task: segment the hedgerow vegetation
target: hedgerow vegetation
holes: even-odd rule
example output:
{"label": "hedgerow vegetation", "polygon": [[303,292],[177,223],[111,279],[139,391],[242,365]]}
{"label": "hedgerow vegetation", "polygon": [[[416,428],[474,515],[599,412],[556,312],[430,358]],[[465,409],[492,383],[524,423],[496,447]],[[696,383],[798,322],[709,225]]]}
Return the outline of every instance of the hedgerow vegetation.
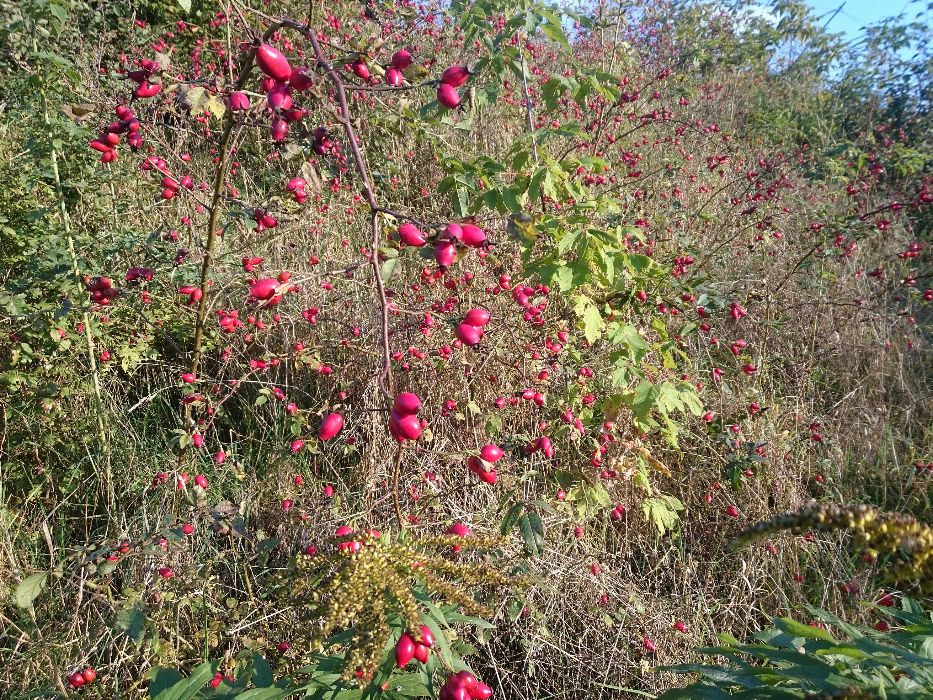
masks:
{"label": "hedgerow vegetation", "polygon": [[931,479],[933,475],[932,63],[923,3],[847,39],[797,0],[557,3],[534,0],[302,2],[295,0],[0,0],[0,575],[0,696],[115,698],[516,698],[933,698]]}

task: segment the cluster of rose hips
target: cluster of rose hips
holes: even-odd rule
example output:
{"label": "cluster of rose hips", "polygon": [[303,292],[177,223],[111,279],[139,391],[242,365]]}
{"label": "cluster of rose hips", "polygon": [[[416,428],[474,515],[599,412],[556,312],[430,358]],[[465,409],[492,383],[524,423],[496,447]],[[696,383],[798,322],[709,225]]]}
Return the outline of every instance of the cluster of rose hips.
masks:
{"label": "cluster of rose hips", "polygon": [[150,268],[144,267],[133,267],[126,272],[124,278],[126,282],[130,283],[137,282],[141,280],[148,281],[152,281],[155,272]]}
{"label": "cluster of rose hips", "polygon": [[492,689],[487,685],[478,681],[472,674],[464,670],[450,676],[440,691],[439,700],[487,700],[493,696]]}
{"label": "cluster of rose hips", "polygon": [[[363,541],[356,539],[345,539],[338,542],[338,550],[356,555],[364,546]],[[381,532],[375,528],[365,531],[364,535],[367,539],[367,546],[373,546],[373,543],[381,538]],[[355,530],[351,527],[347,525],[339,526],[335,531],[335,538],[346,538],[354,534]]]}
{"label": "cluster of rose hips", "polygon": [[109,305],[113,299],[117,297],[120,292],[113,286],[113,282],[109,277],[102,276],[92,279],[85,276],[84,281],[86,287],[90,293],[90,300],[95,303],[104,306]]}
{"label": "cluster of rose hips", "polygon": [[471,73],[467,66],[452,66],[444,71],[437,89],[437,101],[443,106],[449,109],[453,109],[460,105],[461,101],[460,95],[457,89],[462,86],[469,80]]}
{"label": "cluster of rose hips", "polygon": [[395,651],[396,664],[400,668],[404,668],[410,663],[412,659],[417,659],[420,663],[425,664],[429,661],[429,649],[434,646],[435,639],[430,629],[424,625],[420,625],[420,641],[416,641],[408,632],[403,633],[396,644]]}
{"label": "cluster of rose hips", "polygon": [[222,673],[218,671],[214,675],[208,683],[209,687],[213,689],[218,688],[221,683],[225,680],[231,684],[235,682],[234,676],[230,675],[224,677]]}
{"label": "cluster of rose hips", "polygon": [[175,198],[180,188],[192,190],[194,185],[193,180],[190,176],[183,176],[179,181],[170,175],[165,175],[161,180],[162,190],[161,195],[163,200],[169,200]]}
{"label": "cluster of rose hips", "polygon": [[[447,270],[456,260],[459,244],[471,248],[480,249],[485,247],[487,243],[485,232],[479,227],[470,223],[458,223],[450,222],[435,238],[434,258],[441,270]],[[399,240],[403,245],[413,247],[421,247],[427,244],[428,238],[413,223],[406,223],[399,227],[397,235]]]}
{"label": "cluster of rose hips", "polygon": [[[161,194],[162,200],[171,200],[177,195],[180,187],[191,191],[194,187],[193,179],[189,176],[176,177],[170,170],[167,163],[163,158],[156,156],[150,156],[143,161],[140,167],[144,171],[154,171],[162,176],[160,182],[162,189]],[[190,159],[187,155],[183,157]]]}
{"label": "cluster of rose hips", "polygon": [[283,295],[289,292],[297,291],[297,286],[290,282],[291,277],[291,273],[287,271],[283,271],[276,277],[263,278],[249,281],[249,296],[251,301],[256,302],[260,302],[266,307],[272,306],[280,302]]}
{"label": "cluster of rose hips", "polygon": [[338,151],[337,143],[332,140],[330,131],[325,127],[318,126],[312,131],[312,149],[317,155],[324,156]]}
{"label": "cluster of rose hips", "polygon": [[[157,472],[153,477],[151,486],[156,487],[162,485],[167,484],[170,479],[169,473],[164,472]],[[190,475],[186,472],[176,475],[175,484],[177,489],[180,490],[186,488],[190,480]],[[202,474],[196,474],[194,480],[196,485],[200,488],[205,490],[209,488],[209,480]],[[197,433],[194,435],[202,439],[200,441],[203,446],[203,438]],[[217,463],[222,463],[224,459],[219,459]]]}
{"label": "cluster of rose hips", "polygon": [[488,323],[490,319],[490,315],[487,310],[480,308],[473,308],[468,311],[461,323],[456,326],[455,333],[459,341],[469,347],[475,346],[481,341],[485,331],[485,327]]}
{"label": "cluster of rose hips", "polygon": [[234,333],[238,328],[242,327],[243,323],[238,317],[238,312],[235,308],[229,311],[218,308],[217,312],[219,325],[222,332],[227,333]]}
{"label": "cluster of rose hips", "polygon": [[118,155],[116,149],[119,144],[123,134],[127,134],[126,139],[131,149],[136,150],[142,146],[142,138],[139,132],[140,124],[133,111],[124,105],[119,105],[114,109],[120,121],[113,122],[104,128],[99,137],[89,142],[91,148],[101,153],[100,159],[102,163],[110,163],[115,161]]}
{"label": "cluster of rose hips", "polygon": [[154,96],[161,91],[161,84],[157,82],[151,82],[153,75],[160,71],[161,67],[157,61],[150,59],[143,59],[140,63],[140,68],[127,73],[126,77],[137,83],[137,87],[133,90],[133,97],[139,99],[146,99]]}
{"label": "cluster of rose hips", "polygon": [[417,416],[421,409],[421,399],[416,395],[409,392],[404,392],[397,395],[394,400],[388,423],[389,431],[393,438],[399,442],[407,440],[414,441],[418,440],[427,424]]}
{"label": "cluster of rose hips", "polygon": [[[271,124],[271,136],[274,141],[283,141],[287,136],[290,124],[299,120],[306,114],[305,110],[295,107],[292,97],[293,92],[304,92],[313,86],[315,78],[302,67],[293,69],[284,55],[277,49],[263,42],[256,50],[256,58],[257,64],[267,78],[262,81],[261,86],[266,93],[268,107],[273,114]],[[247,111],[250,106],[248,97],[245,93],[239,91],[231,93],[229,101],[231,111]]]}
{"label": "cluster of rose hips", "polygon": [[386,68],[385,73],[385,80],[386,84],[392,87],[400,87],[404,81],[404,77],[403,72],[411,66],[413,62],[412,54],[407,49],[402,49],[393,54],[390,63]]}
{"label": "cluster of rose hips", "polygon": [[68,683],[73,688],[79,688],[92,683],[96,680],[97,676],[96,672],[92,667],[88,667],[81,671],[76,671],[68,677]]}
{"label": "cluster of rose hips", "polygon": [[189,298],[187,302],[188,306],[193,306],[199,302],[203,295],[202,291],[199,287],[192,285],[184,285],[178,288],[177,293],[181,295],[185,295]]}
{"label": "cluster of rose hips", "polygon": [[278,220],[270,213],[260,208],[255,208],[252,213],[253,220],[256,224],[256,233],[261,233],[268,229],[275,229],[278,225]]}
{"label": "cluster of rose hips", "polygon": [[287,191],[291,193],[295,201],[300,204],[304,204],[307,199],[307,192],[305,191],[306,181],[300,177],[294,177],[289,180],[286,186]]}
{"label": "cluster of rose hips", "polygon": [[503,451],[499,446],[492,444],[487,444],[481,448],[479,457],[471,456],[467,459],[467,464],[469,471],[479,477],[481,481],[490,484],[496,484],[498,477],[497,469],[494,465],[501,460],[504,455]]}

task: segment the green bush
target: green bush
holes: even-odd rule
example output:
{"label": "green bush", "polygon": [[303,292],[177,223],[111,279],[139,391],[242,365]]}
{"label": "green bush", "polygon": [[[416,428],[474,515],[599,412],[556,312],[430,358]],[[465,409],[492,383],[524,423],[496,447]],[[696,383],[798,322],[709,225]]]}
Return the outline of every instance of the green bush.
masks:
{"label": "green bush", "polygon": [[857,700],[872,698],[915,700],[933,697],[933,613],[909,598],[903,598],[900,608],[873,606],[884,618],[873,628],[851,625],[829,612],[810,606],[805,606],[815,620],[805,624],[789,617],[775,619],[772,626],[755,635],[756,643],[744,644],[727,633],[720,635],[720,646],[699,648],[698,652],[711,657],[709,664],[688,663],[662,669],[684,674],[699,674],[702,679],[684,688],[670,690],[661,695],[659,700],[717,700],[721,698],[744,698],[757,700],[795,698],[837,700]]}

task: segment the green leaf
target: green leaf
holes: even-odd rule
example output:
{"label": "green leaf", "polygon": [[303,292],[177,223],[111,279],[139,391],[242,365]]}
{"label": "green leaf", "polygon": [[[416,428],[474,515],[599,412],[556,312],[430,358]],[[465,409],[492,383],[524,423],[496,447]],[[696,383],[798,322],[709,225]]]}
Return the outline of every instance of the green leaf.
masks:
{"label": "green leaf", "polygon": [[463,217],[467,215],[469,208],[469,191],[464,187],[458,187],[450,191],[450,202],[456,216]]}
{"label": "green leaf", "polygon": [[120,610],[116,615],[114,625],[117,629],[122,630],[130,639],[139,644],[143,639],[146,622],[146,617],[138,604],[135,603]]}
{"label": "green leaf", "polygon": [[255,651],[252,653],[253,673],[252,683],[259,688],[266,688],[273,685],[274,680],[273,669],[265,658]]}
{"label": "green leaf", "polygon": [[811,639],[817,639],[834,643],[837,641],[829,632],[822,628],[805,624],[792,619],[785,616],[785,618],[777,618],[773,620],[775,626],[786,633],[796,637],[801,637]]}
{"label": "green leaf", "polygon": [[246,691],[235,696],[237,700],[279,700],[295,693],[292,690],[273,687],[258,687]]}
{"label": "green leaf", "polygon": [[672,496],[663,495],[659,497],[646,498],[643,502],[642,506],[644,514],[647,520],[655,525],[662,536],[667,532],[676,530],[680,522],[678,511],[683,510],[683,505],[679,500]]}
{"label": "green leaf", "polygon": [[529,199],[533,202],[537,201],[540,197],[542,184],[545,178],[549,173],[548,169],[544,167],[540,167],[534,174],[529,185],[528,192]]}
{"label": "green leaf", "polygon": [[552,78],[544,84],[542,91],[542,95],[545,102],[545,107],[548,112],[554,112],[557,108],[559,99],[567,88],[565,81],[560,78]]}
{"label": "green leaf", "polygon": [[511,213],[520,213],[522,210],[522,205],[514,188],[509,187],[501,189],[501,198],[507,210]]}
{"label": "green leaf", "polygon": [[389,682],[389,689],[397,693],[406,697],[431,697],[432,694],[429,688],[425,685],[423,677],[420,673],[411,673],[391,678]]}
{"label": "green leaf", "polygon": [[383,282],[385,283],[389,282],[392,278],[396,269],[399,258],[395,256],[394,258],[390,258],[384,261],[380,267],[380,271]]}
{"label": "green leaf", "polygon": [[189,677],[176,683],[157,694],[151,692],[150,697],[154,700],[192,700],[212,677],[217,667],[217,662],[205,662],[194,669]]}
{"label": "green leaf", "polygon": [[593,304],[588,304],[585,309],[582,317],[584,329],[584,334],[588,342],[592,344],[599,338],[603,330],[604,322],[598,308]]}
{"label": "green leaf", "polygon": [[507,510],[503,518],[500,528],[501,534],[506,535],[514,527],[524,509],[524,504],[521,502],[516,502]]}
{"label": "green leaf", "polygon": [[551,13],[542,11],[542,16],[545,16],[549,21],[545,24],[541,25],[541,30],[547,38],[559,44],[565,48],[569,48],[569,42],[557,18]]}
{"label": "green leaf", "polygon": [[173,668],[161,668],[155,667],[150,672],[151,681],[149,686],[150,698],[154,698],[163,692],[181,682],[183,678],[180,672]]}
{"label": "green leaf", "polygon": [[184,12],[191,12],[191,0],[177,0],[178,4]]}
{"label": "green leaf", "polygon": [[67,21],[67,13],[65,9],[61,6],[54,3],[50,3],[48,7],[50,13],[63,24]]}
{"label": "green leaf", "polygon": [[40,572],[29,576],[18,584],[15,591],[15,599],[18,606],[27,609],[32,608],[34,601],[45,587],[48,576],[48,572]]}
{"label": "green leaf", "polygon": [[538,556],[542,554],[544,549],[544,527],[543,522],[540,517],[535,513],[525,513],[518,521],[519,529],[523,538],[526,552],[532,556]]}
{"label": "green leaf", "polygon": [[561,293],[564,293],[572,289],[573,273],[572,268],[565,266],[563,266],[558,268],[551,277],[551,283],[556,285]]}
{"label": "green leaf", "polygon": [[560,198],[556,188],[555,179],[551,171],[547,170],[541,184],[542,193],[548,198],[557,202]]}
{"label": "green leaf", "polygon": [[656,406],[660,391],[659,387],[646,380],[639,384],[636,388],[631,400],[632,409],[636,417],[642,421],[646,421],[649,417],[651,412]]}

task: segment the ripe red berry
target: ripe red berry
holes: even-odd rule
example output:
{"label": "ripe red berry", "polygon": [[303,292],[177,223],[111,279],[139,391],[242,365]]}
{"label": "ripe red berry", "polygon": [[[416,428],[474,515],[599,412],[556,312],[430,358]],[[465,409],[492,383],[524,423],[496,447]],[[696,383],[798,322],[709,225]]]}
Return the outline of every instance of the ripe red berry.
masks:
{"label": "ripe red berry", "polygon": [[399,668],[403,668],[408,665],[415,655],[415,642],[407,632],[402,634],[395,648],[395,653],[396,663]]}
{"label": "ripe red berry", "polygon": [[470,73],[466,66],[451,66],[444,71],[441,77],[441,83],[456,88],[465,84],[469,79]]}
{"label": "ripe red berry", "polygon": [[391,59],[391,66],[399,71],[403,71],[412,65],[413,60],[410,52],[406,49],[402,49],[394,53]]}
{"label": "ripe red berry", "polygon": [[486,461],[492,463],[496,463],[504,456],[504,452],[499,446],[492,444],[487,444],[482,447],[480,453],[481,458]]}
{"label": "ripe red berry", "polygon": [[405,246],[419,247],[425,245],[426,241],[421,232],[414,224],[406,223],[399,227],[398,232],[399,239]]}
{"label": "ripe red berry", "polygon": [[471,347],[479,344],[482,339],[484,332],[482,328],[478,326],[469,325],[466,323],[461,323],[456,327],[455,332],[458,339],[465,345]]}
{"label": "ripe red berry", "polygon": [[490,314],[486,309],[478,308],[473,308],[468,311],[462,322],[471,326],[482,327],[487,325],[490,319]]}
{"label": "ripe red berry", "polygon": [[342,429],[344,425],[344,419],[342,415],[338,413],[331,413],[324,418],[320,425],[319,432],[319,436],[322,441],[326,441],[336,436]]}
{"label": "ripe red berry", "polygon": [[443,106],[449,109],[453,109],[460,105],[461,99],[459,93],[454,87],[447,83],[441,83],[437,89],[437,101]]}
{"label": "ripe red berry", "polygon": [[256,49],[256,60],[259,67],[266,75],[281,83],[287,82],[291,75],[292,70],[286,58],[279,50],[268,44],[264,43]]}
{"label": "ripe red berry", "polygon": [[428,647],[421,644],[415,643],[414,656],[419,662],[423,664],[427,664],[430,656],[430,651]]}
{"label": "ripe red berry", "polygon": [[421,399],[416,395],[409,392],[404,392],[396,395],[393,405],[393,410],[400,415],[413,415],[418,413],[421,408]]}

